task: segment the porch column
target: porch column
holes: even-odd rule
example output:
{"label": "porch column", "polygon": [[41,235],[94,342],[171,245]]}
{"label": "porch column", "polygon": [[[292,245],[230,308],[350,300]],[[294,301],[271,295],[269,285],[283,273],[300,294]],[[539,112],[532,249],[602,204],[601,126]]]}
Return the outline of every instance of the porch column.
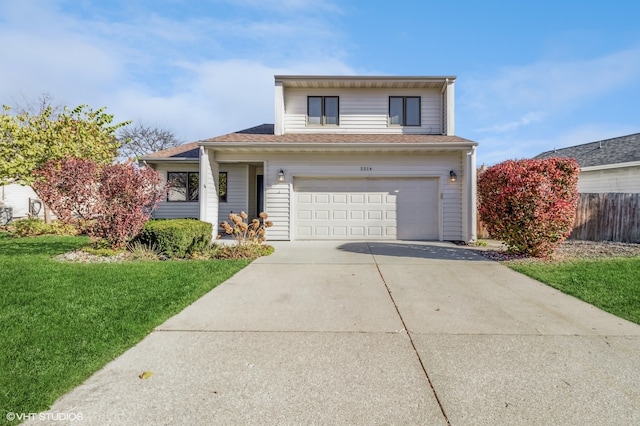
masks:
{"label": "porch column", "polygon": [[200,170],[199,196],[200,220],[212,223],[213,227],[213,237],[217,236],[219,224],[218,213],[218,205],[219,201],[218,197],[219,177],[219,164],[215,159],[215,155],[214,151],[204,147],[200,147],[200,162],[199,166]]}
{"label": "porch column", "polygon": [[468,201],[467,230],[467,242],[475,242],[477,239],[477,181],[476,158],[476,149],[475,145],[467,155],[467,159],[466,163],[467,171],[466,176],[467,192],[466,196]]}

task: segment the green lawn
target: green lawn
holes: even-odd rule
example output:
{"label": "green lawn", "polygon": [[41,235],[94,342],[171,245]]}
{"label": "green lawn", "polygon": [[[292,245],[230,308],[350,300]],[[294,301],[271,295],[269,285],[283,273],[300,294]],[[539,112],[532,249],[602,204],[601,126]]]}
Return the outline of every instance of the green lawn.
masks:
{"label": "green lawn", "polygon": [[103,264],[64,263],[52,259],[53,255],[79,248],[88,241],[82,237],[40,237],[13,239],[0,232],[0,424],[6,424],[6,412],[24,413],[44,411],[59,397],[84,381],[94,372],[142,339],[155,327],[249,264],[250,260],[229,260],[138,262]]}
{"label": "green lawn", "polygon": [[615,315],[640,324],[640,257],[630,258],[612,258],[596,260],[578,260],[555,263],[533,262],[508,262],[508,266],[515,270],[589,303]]}

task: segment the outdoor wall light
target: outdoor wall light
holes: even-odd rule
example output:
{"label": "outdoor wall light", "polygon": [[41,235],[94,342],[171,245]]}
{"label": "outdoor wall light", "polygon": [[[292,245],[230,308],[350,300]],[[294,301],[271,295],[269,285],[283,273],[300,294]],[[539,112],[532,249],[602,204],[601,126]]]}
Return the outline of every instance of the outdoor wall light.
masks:
{"label": "outdoor wall light", "polygon": [[283,170],[281,169],[278,174],[278,181],[280,182],[284,182],[285,180],[285,175]]}
{"label": "outdoor wall light", "polygon": [[457,178],[457,176],[456,174],[452,169],[449,174],[449,178],[450,182],[456,182]]}

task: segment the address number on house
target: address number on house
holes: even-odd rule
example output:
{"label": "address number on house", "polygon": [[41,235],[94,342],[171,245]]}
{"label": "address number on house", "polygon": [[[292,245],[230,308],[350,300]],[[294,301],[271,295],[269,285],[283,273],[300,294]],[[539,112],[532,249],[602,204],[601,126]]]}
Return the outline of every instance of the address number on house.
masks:
{"label": "address number on house", "polygon": [[372,167],[368,166],[360,166],[360,171],[371,171],[372,169]]}

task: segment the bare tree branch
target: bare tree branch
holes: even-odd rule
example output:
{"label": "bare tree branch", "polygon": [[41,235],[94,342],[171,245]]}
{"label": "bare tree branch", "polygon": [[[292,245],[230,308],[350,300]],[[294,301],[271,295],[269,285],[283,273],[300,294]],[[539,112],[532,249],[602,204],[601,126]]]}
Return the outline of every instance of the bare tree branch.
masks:
{"label": "bare tree branch", "polygon": [[47,108],[51,108],[51,119],[56,119],[60,113],[64,110],[64,106],[56,101],[53,95],[47,92],[44,92],[39,95],[37,99],[30,99],[25,96],[19,101],[14,100],[14,107],[12,108],[15,114],[19,115],[27,113],[31,115],[41,115]]}
{"label": "bare tree branch", "polygon": [[136,124],[124,127],[117,133],[122,145],[120,152],[121,157],[136,159],[144,155],[180,145],[184,142],[180,140],[169,130],[150,126],[140,122]]}

